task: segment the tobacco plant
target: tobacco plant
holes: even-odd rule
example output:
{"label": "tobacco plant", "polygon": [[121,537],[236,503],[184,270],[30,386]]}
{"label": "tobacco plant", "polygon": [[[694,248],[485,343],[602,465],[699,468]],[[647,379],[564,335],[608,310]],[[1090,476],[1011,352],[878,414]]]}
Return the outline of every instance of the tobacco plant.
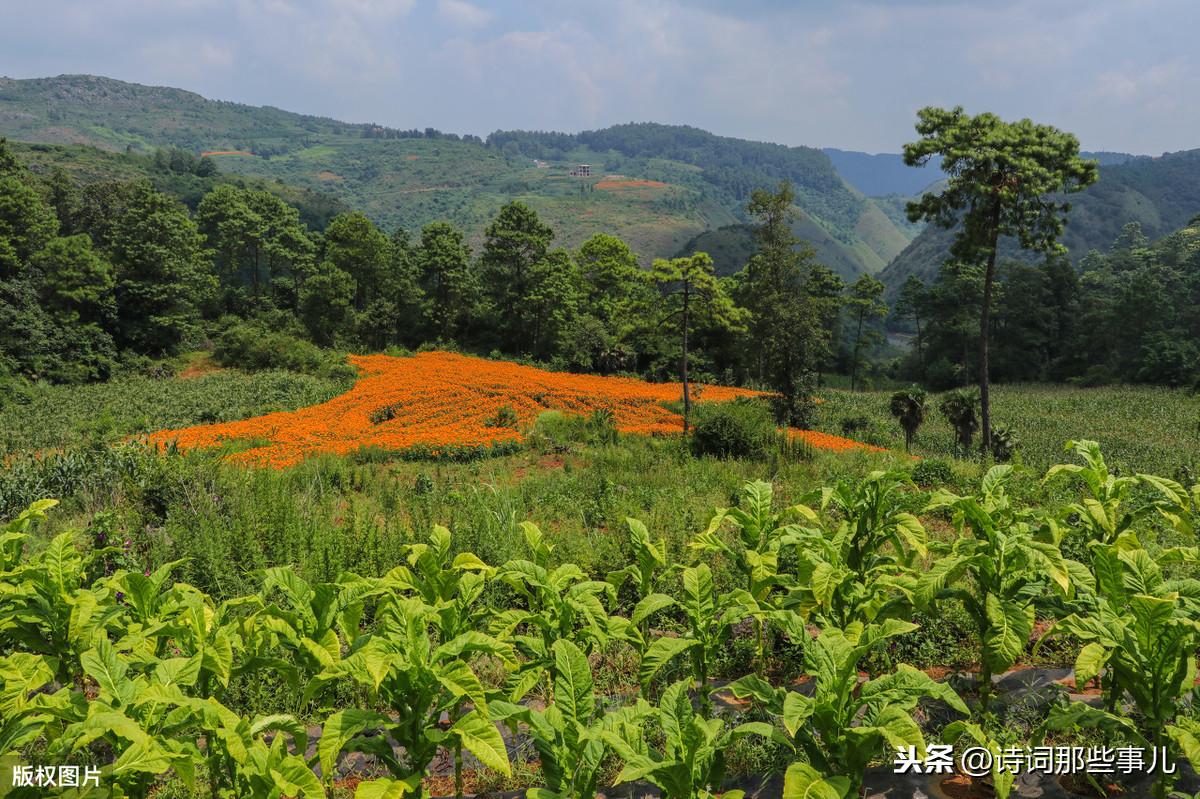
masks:
{"label": "tobacco plant", "polygon": [[626,706],[606,713],[597,701],[591,670],[585,654],[571,641],[563,639],[555,642],[552,648],[555,660],[554,701],[545,710],[497,701],[492,703],[493,711],[518,733],[518,722],[524,724],[538,752],[541,770],[546,782],[544,787],[529,789],[527,799],[591,799],[596,795],[610,743],[605,734],[623,723],[637,725],[649,710],[644,705]]}
{"label": "tobacco plant", "polygon": [[[318,751],[323,778],[331,780],[339,754],[345,750],[373,753],[399,781],[420,779],[440,748],[466,749],[487,767],[509,775],[508,752],[489,712],[489,696],[469,662],[473,656],[495,657],[515,666],[512,646],[480,631],[469,631],[443,642],[436,635],[438,609],[417,598],[387,593],[380,599],[372,631],[357,636],[345,655],[311,679],[304,695],[311,697],[333,682],[346,681],[365,689],[371,706],[388,708],[389,713],[353,708],[336,711],[326,720]],[[458,714],[468,702],[472,708],[444,729],[438,724],[443,714]],[[397,758],[390,742],[403,748],[404,759]]]}
{"label": "tobacco plant", "polygon": [[[757,668],[761,674],[765,659],[764,616],[777,608],[777,593],[791,584],[791,580],[780,572],[780,556],[784,549],[793,545],[802,537],[801,521],[817,522],[817,514],[805,505],[795,505],[777,513],[773,509],[773,488],[768,482],[755,481],[744,484],[742,491],[743,507],[717,509],[706,528],[688,546],[701,552],[725,555],[742,579],[744,592],[753,602],[748,604],[758,611],[754,616]],[[737,533],[731,545],[718,532],[727,521]]]}
{"label": "tobacco plant", "polygon": [[[1025,649],[1033,629],[1037,605],[1049,591],[1066,599],[1072,592],[1073,581],[1089,580],[1085,566],[1062,557],[1057,526],[1035,516],[1032,512],[1014,507],[1004,488],[1013,470],[1010,465],[997,465],[985,473],[979,496],[958,496],[942,490],[931,499],[929,510],[952,510],[954,524],[961,536],[951,544],[930,545],[935,559],[920,579],[917,596],[923,604],[950,599],[959,600],[975,625],[980,645],[979,704],[981,713],[989,715],[993,676],[1010,668]],[[972,589],[959,582],[969,576]]]}
{"label": "tobacco plant", "polygon": [[525,605],[494,613],[489,630],[495,638],[510,641],[525,659],[509,690],[510,701],[518,701],[544,677],[552,686],[556,663],[552,647],[557,640],[572,640],[588,653],[602,646],[610,639],[623,637],[628,625],[627,620],[609,616],[603,600],[615,603],[616,591],[611,583],[593,580],[575,564],[567,563],[550,569],[549,562],[551,548],[535,525],[525,521],[521,526],[534,560],[517,559],[507,562],[496,571],[496,579],[510,588]]}
{"label": "tobacco plant", "polygon": [[676,657],[685,653],[689,655],[693,680],[700,698],[702,716],[706,718],[711,714],[711,701],[709,695],[709,672],[711,663],[720,649],[728,642],[734,625],[753,613],[756,607],[754,600],[743,589],[720,593],[716,592],[710,568],[705,564],[683,569],[681,574],[682,598],[679,602],[671,598],[670,604],[679,606],[687,622],[686,633],[677,637],[664,636],[655,640],[644,653],[639,670],[639,678],[643,695],[647,695],[653,679],[662,668]]}
{"label": "tobacco plant", "polygon": [[[1158,562],[1195,561],[1194,552],[1184,549],[1167,550],[1155,558],[1137,542],[1132,533],[1125,532],[1112,544],[1092,543],[1095,591],[1077,599],[1075,612],[1059,621],[1051,632],[1069,634],[1084,644],[1075,661],[1075,680],[1079,687],[1099,677],[1104,700],[1102,709],[1078,702],[1056,708],[1044,726],[1045,731],[1088,727],[1097,728],[1145,747],[1167,747],[1174,752],[1181,751],[1197,765],[1196,724],[1180,715],[1185,699],[1194,691],[1197,673],[1195,655],[1200,646],[1200,581],[1193,579],[1166,580]],[[1158,781],[1158,795],[1165,795],[1166,782]],[[1126,699],[1137,711],[1133,715],[1125,710]]]}
{"label": "tobacco plant", "polygon": [[804,529],[795,539],[798,566],[794,587],[782,602],[783,607],[794,610],[820,625],[843,627],[854,622],[868,623],[889,618],[909,618],[914,605],[919,572],[919,559],[927,554],[927,534],[922,524],[904,505],[902,491],[909,482],[906,473],[875,471],[856,483],[842,480],[836,487],[821,491],[821,509],[837,511],[837,526]]}
{"label": "tobacco plant", "polygon": [[737,697],[753,697],[780,720],[789,737],[787,744],[803,756],[820,779],[802,769],[792,774],[793,784],[805,784],[803,792],[783,795],[858,797],[865,770],[872,760],[899,747],[914,747],[923,758],[926,741],[912,714],[920,699],[938,699],[965,715],[969,709],[946,683],[939,683],[920,670],[901,664],[896,671],[859,684],[859,662],[882,641],[916,630],[918,625],[890,618],[879,624],[852,623],[844,630],[828,626],[805,650],[806,669],[815,683],[812,697],[783,687],[774,687],[754,674],[734,682],[730,688]]}
{"label": "tobacco plant", "polygon": [[[673,683],[664,691],[657,708],[651,708],[642,699],[636,708],[617,717],[602,730],[601,736],[625,763],[616,780],[617,784],[645,780],[660,788],[662,799],[714,799],[724,780],[725,768],[725,750],[736,738],[747,735],[773,736],[774,728],[762,722],[751,722],[729,729],[723,719],[706,717],[694,711],[689,694],[689,681]],[[662,743],[660,748],[649,745],[646,723],[654,721]],[[732,790],[719,794],[726,799],[742,799],[744,791]]]}

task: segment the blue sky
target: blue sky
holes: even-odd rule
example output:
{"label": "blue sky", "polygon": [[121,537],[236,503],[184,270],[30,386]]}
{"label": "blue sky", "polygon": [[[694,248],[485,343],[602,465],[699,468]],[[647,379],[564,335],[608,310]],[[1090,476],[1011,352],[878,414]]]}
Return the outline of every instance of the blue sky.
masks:
{"label": "blue sky", "polygon": [[797,2],[692,0],[527,0],[520,2],[448,0],[0,0],[0,74],[18,78],[84,71],[142,83],[178,86],[211,97],[399,127],[427,127],[484,135],[500,127],[577,131],[631,120],[691,124],[722,134],[783,143],[895,152],[911,136],[915,110],[926,104],[954,105],[1055,124],[1077,134],[1085,148],[1150,153],[1200,147],[1200,46],[1200,3],[1195,0],[882,0]]}

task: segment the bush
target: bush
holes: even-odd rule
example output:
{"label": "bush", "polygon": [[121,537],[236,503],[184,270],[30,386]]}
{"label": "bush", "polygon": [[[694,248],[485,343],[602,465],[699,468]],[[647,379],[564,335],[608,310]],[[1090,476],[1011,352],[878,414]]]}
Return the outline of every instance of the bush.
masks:
{"label": "bush", "polygon": [[926,459],[917,463],[912,470],[912,481],[921,486],[928,486],[933,487],[946,485],[954,483],[954,475],[952,467],[947,461],[939,459]]}
{"label": "bush", "polygon": [[356,372],[339,354],[324,350],[308,341],[282,331],[272,331],[251,322],[233,325],[220,336],[214,349],[214,359],[221,365],[252,371],[279,369],[338,379],[352,379]]}
{"label": "bush", "polygon": [[694,411],[694,426],[691,441],[691,448],[694,455],[724,458],[740,458],[765,459],[779,448],[782,438],[775,424],[774,414],[765,402],[753,398],[739,398],[731,402],[697,405]]}

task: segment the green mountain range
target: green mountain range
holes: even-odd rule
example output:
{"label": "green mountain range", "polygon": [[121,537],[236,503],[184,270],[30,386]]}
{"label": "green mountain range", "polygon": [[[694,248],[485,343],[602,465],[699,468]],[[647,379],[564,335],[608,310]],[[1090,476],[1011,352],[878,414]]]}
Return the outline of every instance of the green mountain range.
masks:
{"label": "green mountain range", "polygon": [[[879,272],[908,245],[917,230],[900,221],[888,203],[878,203],[845,181],[822,150],[732,139],[685,126],[634,124],[576,134],[496,132],[484,140],[432,130],[398,130],[208,99],[180,89],[144,86],[85,74],[26,80],[0,79],[0,135],[17,141],[72,145],[133,155],[171,146],[210,156],[222,172],[279,182],[300,191],[319,192],[349,207],[361,209],[387,228],[414,228],[441,218],[462,226],[476,244],[499,207],[512,198],[528,203],[557,231],[560,245],[574,246],[600,230],[624,237],[644,259],[675,254],[692,240],[746,223],[744,208],[752,190],[788,180],[795,186],[798,210],[797,232],[813,243],[822,259],[846,277]],[[578,175],[582,163],[590,174]]]}
{"label": "green mountain range", "polygon": [[[1121,161],[1101,158],[1100,179],[1086,190],[1069,198],[1072,207],[1061,241],[1067,248],[1072,261],[1076,262],[1092,250],[1107,251],[1126,223],[1137,222],[1149,239],[1158,239],[1184,227],[1200,212],[1200,148],[1154,157],[1139,157]],[[928,283],[936,278],[941,264],[947,257],[956,231],[927,227],[878,275],[888,288],[888,297],[892,299],[906,279],[914,274]],[[1001,256],[1027,259],[1034,257],[1020,251],[1014,241],[1001,241]]]}
{"label": "green mountain range", "polygon": [[[601,230],[624,237],[644,260],[699,249],[710,251],[723,274],[737,270],[754,248],[744,209],[751,191],[789,180],[797,192],[796,233],[814,246],[820,259],[847,279],[863,273],[880,274],[892,296],[910,273],[931,280],[946,256],[953,233],[908,223],[903,209],[910,196],[937,183],[937,167],[905,168],[899,155],[787,146],[722,137],[691,127],[640,123],[575,134],[499,130],[485,139],[427,130],[400,130],[209,99],[185,90],[138,85],[87,74],[26,80],[0,78],[0,136],[36,144],[20,150],[34,169],[63,168],[84,180],[152,174],[152,154],[163,147],[209,155],[219,168],[219,176],[153,173],[160,186],[193,205],[214,182],[239,179],[260,183],[301,207],[305,219],[317,227],[339,210],[360,208],[386,228],[414,228],[442,218],[463,227],[475,245],[502,203],[520,198],[556,229],[559,244],[573,246]],[[1093,153],[1101,162],[1101,181],[1072,200],[1074,208],[1063,240],[1076,260],[1091,249],[1106,249],[1126,222],[1137,221],[1152,239],[1178,229],[1200,210],[1200,149],[1150,158],[1118,153]],[[1005,253],[1019,255],[1010,242]]]}

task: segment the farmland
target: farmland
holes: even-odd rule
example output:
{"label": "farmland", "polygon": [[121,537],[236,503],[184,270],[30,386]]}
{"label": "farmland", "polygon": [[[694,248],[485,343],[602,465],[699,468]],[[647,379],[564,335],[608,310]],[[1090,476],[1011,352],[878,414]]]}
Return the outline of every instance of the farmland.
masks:
{"label": "farmland", "polygon": [[[346,384],[295,379],[270,398],[261,392],[284,375],[217,370],[198,377],[160,376],[98,386],[84,396],[32,395],[6,423],[12,443],[0,493],[8,517],[44,492],[62,500],[10,525],[2,583],[14,601],[0,636],[37,634],[53,644],[4,666],[46,697],[13,707],[26,741],[48,732],[53,757],[104,718],[126,718],[147,736],[140,745],[116,731],[98,733],[118,759],[102,772],[130,796],[194,796],[188,776],[252,797],[271,783],[303,796],[445,794],[546,785],[582,798],[618,779],[641,756],[665,770],[683,752],[670,736],[679,725],[709,730],[696,752],[695,790],[715,779],[753,788],[768,774],[786,774],[784,786],[822,784],[841,795],[863,779],[863,765],[885,759],[874,717],[913,711],[918,701],[941,701],[958,725],[1002,744],[1050,727],[1056,746],[1096,740],[1067,696],[1032,718],[1000,686],[990,695],[939,677],[948,669],[999,674],[1015,667],[1074,668],[1080,691],[1091,678],[1077,647],[1096,617],[1088,554],[1100,559],[1110,545],[1101,519],[1073,520],[1083,475],[1062,474],[1043,487],[1044,460],[1092,470],[1102,490],[1107,467],[1092,450],[1060,452],[1081,416],[1109,409],[1101,431],[1119,473],[1156,469],[1180,478],[1197,400],[1181,391],[999,387],[996,413],[1023,430],[1024,466],[984,468],[949,456],[951,432],[932,418],[918,438],[919,461],[894,452],[795,450],[762,460],[696,457],[678,435],[617,429],[615,437],[554,406],[573,375],[530,384],[531,368],[484,360],[447,371],[444,353],[358,360],[372,408],[418,377],[433,397],[434,374],[472,375],[491,399],[483,414],[511,405],[520,439],[485,458],[407,457],[388,447],[321,453],[265,468],[238,445],[157,454],[136,443],[79,447],[86,407],[127,407],[95,436],[110,441],[154,426],[250,417],[279,405],[349,414],[323,403]],[[1169,597],[1148,554],[1191,565],[1182,543],[1196,508],[1170,481],[1122,479],[1105,497],[1106,521],[1138,506],[1162,509],[1123,532],[1128,576]],[[1004,599],[1020,632],[999,649],[964,597],[1013,590],[963,576],[955,589],[943,567],[998,545],[989,525],[1000,525],[1023,555],[1009,567],[1022,593]],[[851,693],[839,670],[905,691],[886,700],[854,700],[854,736],[829,719],[820,739],[826,765],[814,770],[796,714]],[[94,603],[117,642],[141,629],[163,630],[140,656],[71,636],[70,616],[31,610],[42,579],[60,579],[56,602]],[[819,426],[835,434],[849,416],[869,418],[855,434],[897,448],[883,394],[823,391]],[[830,549],[844,530],[870,518],[871,578]],[[1191,721],[1159,708],[1137,706],[1137,734],[1184,741]],[[429,645],[432,660],[368,663],[414,635]],[[1038,629],[1061,615],[1061,601],[1076,609],[1064,622],[1077,638],[1035,647]],[[551,745],[567,729],[593,736],[601,748],[595,760]],[[905,727],[905,740],[932,742],[954,727],[929,720]],[[1129,435],[1149,401],[1162,418],[1152,435]],[[804,705],[783,687],[804,674],[819,690]],[[842,565],[829,594],[815,594],[810,574]],[[198,749],[169,732],[187,727],[222,743]],[[53,414],[44,431],[17,436],[18,420]],[[767,574],[748,566],[757,551],[780,563]],[[1060,524],[1047,543],[1028,526],[1054,519]],[[664,747],[639,756],[634,743],[660,737]],[[221,393],[206,410],[196,410],[200,390]],[[1105,658],[1134,656],[1101,638]],[[435,372],[395,372],[405,362],[425,363]],[[370,744],[381,733],[404,759]],[[866,776],[869,789],[888,784],[877,769]],[[390,389],[370,388],[372,376],[390,375]],[[649,769],[640,778],[667,785],[665,773]],[[521,405],[532,392],[545,400],[538,411]],[[428,736],[448,712],[448,735]],[[86,712],[71,697],[94,690]],[[180,628],[182,620],[203,617],[208,627]],[[706,386],[706,402],[733,398]],[[154,766],[128,768],[146,750]],[[185,669],[175,684],[161,681],[175,668]],[[525,378],[501,384],[506,369]],[[977,502],[985,517],[964,515]],[[813,637],[796,640],[797,623]]]}

